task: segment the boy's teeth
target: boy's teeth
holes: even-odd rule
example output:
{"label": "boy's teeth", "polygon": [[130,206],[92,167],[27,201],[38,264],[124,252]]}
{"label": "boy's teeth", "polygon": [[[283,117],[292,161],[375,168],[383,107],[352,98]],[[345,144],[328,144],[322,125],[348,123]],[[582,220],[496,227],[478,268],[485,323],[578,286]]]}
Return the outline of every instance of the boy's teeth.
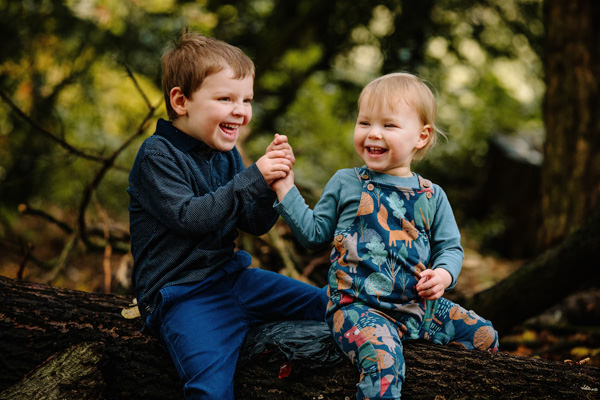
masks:
{"label": "boy's teeth", "polygon": [[239,125],[231,124],[221,124],[220,126],[222,130],[228,133],[232,133],[237,130],[238,126]]}

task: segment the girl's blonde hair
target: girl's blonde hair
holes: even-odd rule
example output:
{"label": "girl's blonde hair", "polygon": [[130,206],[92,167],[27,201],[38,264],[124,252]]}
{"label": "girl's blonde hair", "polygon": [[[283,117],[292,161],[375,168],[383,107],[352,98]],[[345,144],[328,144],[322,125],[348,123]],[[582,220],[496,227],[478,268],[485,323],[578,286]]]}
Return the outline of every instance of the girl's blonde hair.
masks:
{"label": "girl's blonde hair", "polygon": [[431,129],[428,143],[422,148],[415,153],[414,160],[420,160],[436,142],[438,133],[443,134],[435,125],[436,113],[436,108],[434,95],[428,85],[422,80],[413,74],[400,72],[384,75],[372,81],[363,88],[358,100],[359,107],[361,106],[369,108],[386,108],[393,111],[396,104],[403,101],[415,109],[423,125],[429,125]]}

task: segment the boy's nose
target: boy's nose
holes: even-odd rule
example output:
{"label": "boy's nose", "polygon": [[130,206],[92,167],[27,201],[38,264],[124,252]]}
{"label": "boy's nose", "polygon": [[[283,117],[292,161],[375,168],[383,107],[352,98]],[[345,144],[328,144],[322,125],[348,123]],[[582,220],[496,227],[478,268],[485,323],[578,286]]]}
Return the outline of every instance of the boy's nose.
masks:
{"label": "boy's nose", "polygon": [[246,111],[244,105],[239,103],[235,103],[232,110],[232,114],[238,116],[245,115]]}

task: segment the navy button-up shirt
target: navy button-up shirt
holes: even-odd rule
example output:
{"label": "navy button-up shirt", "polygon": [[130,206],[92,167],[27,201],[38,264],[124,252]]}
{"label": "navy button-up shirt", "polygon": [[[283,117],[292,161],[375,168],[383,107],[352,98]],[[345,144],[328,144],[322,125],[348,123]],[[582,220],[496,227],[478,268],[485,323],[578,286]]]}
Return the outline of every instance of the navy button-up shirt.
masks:
{"label": "navy button-up shirt", "polygon": [[255,235],[264,234],[272,227],[278,216],[272,206],[276,197],[269,187],[256,165],[245,168],[237,148],[227,152],[220,152],[178,130],[169,121],[159,120],[155,134],[143,142],[129,176],[131,250],[134,258],[133,280],[140,309],[143,315],[151,311],[157,292],[164,286],[200,281],[218,268],[230,270],[247,267],[250,260],[249,256],[234,251],[238,228]]}

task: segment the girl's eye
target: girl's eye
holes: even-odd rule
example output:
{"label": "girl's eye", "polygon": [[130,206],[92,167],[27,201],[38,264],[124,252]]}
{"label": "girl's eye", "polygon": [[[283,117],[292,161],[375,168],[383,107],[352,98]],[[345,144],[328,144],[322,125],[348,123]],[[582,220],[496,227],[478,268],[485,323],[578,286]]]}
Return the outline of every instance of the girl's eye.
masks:
{"label": "girl's eye", "polygon": [[358,125],[359,124],[361,126],[362,126],[366,127],[370,125],[369,122],[365,121],[359,121]]}
{"label": "girl's eye", "polygon": [[221,101],[230,101],[230,98],[228,97],[222,97],[217,100]]}
{"label": "girl's eye", "polygon": [[244,102],[250,104],[252,104],[253,100],[254,99],[245,99]]}
{"label": "girl's eye", "polygon": [[385,124],[384,127],[389,128],[397,128],[397,125],[393,124]]}

